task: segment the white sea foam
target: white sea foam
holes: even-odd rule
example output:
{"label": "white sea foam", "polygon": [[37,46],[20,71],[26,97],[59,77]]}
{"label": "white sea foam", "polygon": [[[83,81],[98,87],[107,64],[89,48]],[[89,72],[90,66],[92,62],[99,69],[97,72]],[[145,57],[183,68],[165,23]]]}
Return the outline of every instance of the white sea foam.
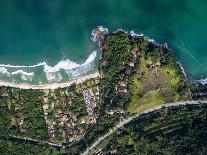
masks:
{"label": "white sea foam", "polygon": [[2,64],[0,64],[0,67],[15,68],[33,68],[41,66],[46,65],[46,62],[43,62],[39,63],[35,65],[28,66],[22,65],[23,66],[17,65],[13,65],[7,64],[8,65]]}
{"label": "white sea foam", "polygon": [[34,72],[26,72],[22,70],[18,70],[10,73],[12,75],[18,75],[19,74],[20,75],[22,80],[27,81],[32,81],[34,74]]}
{"label": "white sea foam", "polygon": [[148,38],[148,41],[154,43],[155,43],[155,40],[150,38]]}
{"label": "white sea foam", "polygon": [[82,75],[88,72],[93,68],[95,67],[95,63],[94,61],[96,57],[97,53],[95,50],[87,59],[83,64],[81,64],[77,67],[69,69],[64,69],[64,70],[68,75],[70,77],[74,78],[78,76]]}
{"label": "white sea foam", "polygon": [[164,43],[164,47],[168,49],[169,49],[168,46],[168,44],[166,43]]}
{"label": "white sea foam", "polygon": [[51,82],[49,83],[54,82],[58,82],[62,80],[62,77],[60,73],[58,72],[47,72],[46,75],[48,82]]}
{"label": "white sea foam", "polygon": [[135,33],[132,29],[132,31],[130,31],[129,35],[132,36],[139,37],[143,37],[145,35],[143,33],[139,34]]}
{"label": "white sea foam", "polygon": [[198,82],[204,85],[207,84],[207,78],[204,78],[199,80],[195,80],[193,81]]}
{"label": "white sea foam", "polygon": [[[99,40],[97,40],[99,33],[100,35],[100,32],[104,34],[107,34],[108,33],[108,29],[103,27],[104,26],[99,26],[91,32],[91,40],[95,42]],[[97,32],[98,32],[98,33],[97,34]]]}
{"label": "white sea foam", "polygon": [[113,32],[116,33],[123,32],[127,34],[128,32],[120,28],[119,28],[115,31]]}
{"label": "white sea foam", "polygon": [[[45,62],[39,63],[35,65],[25,66],[26,65],[21,66],[17,65],[18,66],[7,64],[9,65],[0,64],[0,73],[8,76],[13,75],[17,75],[19,74],[24,81],[32,81],[32,80],[35,76],[35,68],[38,67],[42,66],[46,76],[48,82],[58,82],[62,80],[62,75],[61,77],[60,71],[63,70],[71,77],[76,77],[85,73],[89,72],[92,66],[91,63],[93,63],[96,57],[97,53],[95,50],[94,52],[92,52],[83,64],[79,64],[68,59],[60,61],[56,65],[52,66],[49,65]],[[27,72],[21,68],[31,68],[32,72]],[[16,69],[21,69],[19,70],[14,70]],[[11,69],[12,71],[12,72],[10,71]]]}
{"label": "white sea foam", "polygon": [[22,74],[21,76],[22,80],[27,81],[32,81],[33,80],[33,76],[30,76]]}
{"label": "white sea foam", "polygon": [[29,72],[29,73],[22,70],[18,70],[13,72],[9,72],[6,67],[0,67],[0,73],[6,75],[6,77],[9,77],[11,75],[15,75],[19,74],[21,76],[22,80],[27,81],[27,80],[32,81],[34,74],[34,72]]}
{"label": "white sea foam", "polygon": [[90,63],[95,60],[96,56],[97,56],[97,52],[95,51],[91,53],[91,54],[82,65],[84,65]]}
{"label": "white sea foam", "polygon": [[0,67],[0,73],[5,74],[9,74],[8,70],[4,67]]}
{"label": "white sea foam", "polygon": [[18,70],[10,73],[13,75],[20,74],[28,76],[34,76],[34,72],[26,72],[22,70]]}
{"label": "white sea foam", "polygon": [[182,71],[182,73],[183,73],[186,78],[187,76],[187,74],[186,74],[184,69],[182,65],[178,60],[177,62],[179,65]]}
{"label": "white sea foam", "polygon": [[54,66],[53,67],[46,64],[44,66],[44,72],[57,72],[61,70],[59,69],[71,69],[77,67],[81,66],[80,65],[76,63],[71,61],[68,59],[64,60],[59,62]]}
{"label": "white sea foam", "polygon": [[[75,72],[72,70],[76,69],[75,73],[76,72],[83,72],[83,68],[88,68],[85,66],[89,65],[90,67],[90,63],[94,61],[96,57],[97,53],[95,50],[87,59],[83,64],[79,64],[69,60],[69,59],[64,60],[59,62],[59,63],[54,66],[44,65],[44,71],[46,74],[46,76],[49,82],[50,81],[57,79],[57,80],[61,80],[62,78],[60,74],[57,74],[57,71],[58,73],[61,69],[65,71],[66,71],[66,73],[70,76],[78,75],[78,73],[74,74],[73,72]],[[88,72],[88,69],[87,70]]]}

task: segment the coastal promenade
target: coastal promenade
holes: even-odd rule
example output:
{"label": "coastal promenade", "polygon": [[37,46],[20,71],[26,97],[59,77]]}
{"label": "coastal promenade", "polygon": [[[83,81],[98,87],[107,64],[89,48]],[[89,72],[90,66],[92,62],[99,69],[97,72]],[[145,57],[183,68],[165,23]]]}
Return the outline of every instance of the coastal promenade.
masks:
{"label": "coastal promenade", "polygon": [[68,87],[75,83],[76,84],[78,84],[86,81],[90,79],[99,77],[99,72],[94,72],[96,73],[89,74],[70,81],[69,82],[61,83],[55,83],[39,85],[35,85],[23,83],[15,83],[3,81],[0,81],[0,86],[10,87],[24,89],[34,89],[38,90],[47,89],[52,89],[63,88]]}
{"label": "coastal promenade", "polygon": [[125,119],[117,124],[116,126],[109,130],[109,132],[104,135],[96,140],[86,151],[81,154],[84,155],[88,155],[93,148],[94,148],[106,138],[112,134],[118,129],[125,125],[126,124],[130,122],[136,118],[137,118],[143,115],[144,114],[146,114],[154,111],[159,110],[163,108],[174,107],[184,105],[182,106],[189,105],[194,105],[207,103],[207,100],[200,101],[196,100],[194,101],[186,101],[174,102],[168,103],[155,107],[149,109],[142,112],[136,114],[132,116]]}

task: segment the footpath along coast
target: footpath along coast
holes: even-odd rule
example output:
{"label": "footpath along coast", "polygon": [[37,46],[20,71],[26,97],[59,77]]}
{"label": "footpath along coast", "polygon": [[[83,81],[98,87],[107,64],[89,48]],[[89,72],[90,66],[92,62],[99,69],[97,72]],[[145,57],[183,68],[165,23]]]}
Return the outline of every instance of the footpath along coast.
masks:
{"label": "footpath along coast", "polygon": [[39,90],[44,89],[55,89],[68,87],[75,83],[76,84],[77,84],[87,81],[87,80],[99,77],[99,72],[94,72],[96,73],[89,74],[70,81],[69,82],[61,83],[55,83],[39,85],[35,85],[23,83],[15,83],[3,81],[0,81],[0,86],[10,87],[22,89],[35,89]]}

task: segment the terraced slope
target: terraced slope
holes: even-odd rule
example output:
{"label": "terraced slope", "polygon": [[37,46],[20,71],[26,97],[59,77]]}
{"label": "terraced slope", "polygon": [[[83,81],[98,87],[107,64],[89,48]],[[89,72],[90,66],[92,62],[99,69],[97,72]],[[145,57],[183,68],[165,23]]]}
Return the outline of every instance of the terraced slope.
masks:
{"label": "terraced slope", "polygon": [[114,134],[107,138],[98,145],[94,149],[90,154],[104,153],[127,154],[205,154],[207,146],[207,116],[207,104],[202,104],[200,105],[191,105],[175,107],[166,108],[144,115],[143,115],[127,124],[122,128],[116,131]]}

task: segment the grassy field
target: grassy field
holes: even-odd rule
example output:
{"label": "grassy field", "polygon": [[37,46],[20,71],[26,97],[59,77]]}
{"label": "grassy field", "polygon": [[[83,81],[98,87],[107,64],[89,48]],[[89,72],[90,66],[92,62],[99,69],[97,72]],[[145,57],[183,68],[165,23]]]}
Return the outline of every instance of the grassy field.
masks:
{"label": "grassy field", "polygon": [[130,102],[128,106],[127,111],[131,114],[143,111],[148,109],[168,102],[181,100],[182,96],[176,91],[179,87],[182,82],[182,78],[181,77],[177,72],[176,68],[164,65],[161,65],[159,58],[155,59],[153,56],[146,58],[146,56],[142,55],[140,59],[140,62],[137,68],[136,67],[136,72],[131,76],[129,81],[130,98]]}
{"label": "grassy field", "polygon": [[146,95],[146,96],[139,99],[137,100],[140,100],[136,103],[131,102],[131,106],[128,107],[128,110],[131,114],[132,113],[142,112],[143,111],[151,108],[162,104],[165,103],[165,99],[159,91],[154,90],[150,92]]}

